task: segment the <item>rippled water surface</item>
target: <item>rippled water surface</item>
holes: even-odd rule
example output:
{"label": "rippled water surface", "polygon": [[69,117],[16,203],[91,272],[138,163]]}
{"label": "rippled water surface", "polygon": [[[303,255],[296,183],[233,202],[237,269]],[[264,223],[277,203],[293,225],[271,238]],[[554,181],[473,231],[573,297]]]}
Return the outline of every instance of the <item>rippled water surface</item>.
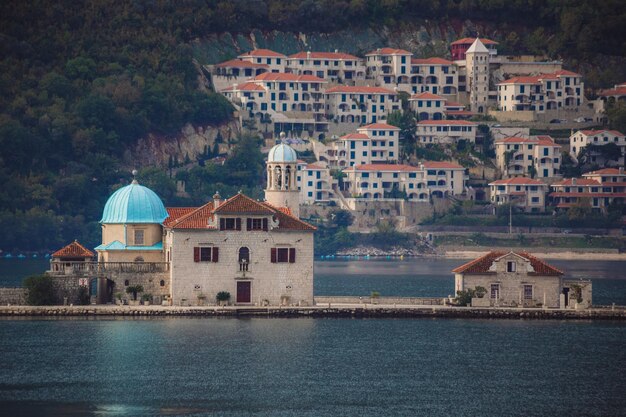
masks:
{"label": "rippled water surface", "polygon": [[0,320],[0,416],[148,416],[152,415],[271,416],[479,416],[483,415],[504,416],[617,416],[626,414],[626,325],[618,323],[496,320],[408,319],[207,319],[174,318],[142,320]]}

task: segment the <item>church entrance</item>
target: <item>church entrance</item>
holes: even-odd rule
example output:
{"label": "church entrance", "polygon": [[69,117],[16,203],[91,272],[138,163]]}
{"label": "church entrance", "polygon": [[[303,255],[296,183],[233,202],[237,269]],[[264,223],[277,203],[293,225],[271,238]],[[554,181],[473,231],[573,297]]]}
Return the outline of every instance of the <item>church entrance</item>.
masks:
{"label": "church entrance", "polygon": [[251,281],[237,281],[237,290],[236,303],[251,303]]}

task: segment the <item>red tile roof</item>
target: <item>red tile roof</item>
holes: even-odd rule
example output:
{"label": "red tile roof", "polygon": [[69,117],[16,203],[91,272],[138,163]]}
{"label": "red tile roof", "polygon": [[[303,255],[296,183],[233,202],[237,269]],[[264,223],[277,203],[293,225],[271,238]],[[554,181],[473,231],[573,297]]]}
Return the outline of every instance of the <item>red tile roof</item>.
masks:
{"label": "red tile roof", "polygon": [[166,225],[164,224],[166,227],[170,227],[174,229],[214,229],[216,228],[208,223],[213,219],[213,200],[200,207],[196,208],[180,217],[174,221]]}
{"label": "red tile roof", "polygon": [[443,161],[426,161],[422,162],[422,164],[426,169],[463,169],[465,168],[460,165],[455,163]]}
{"label": "red tile roof", "polygon": [[[458,40],[451,43],[451,45],[463,44],[467,44],[469,45],[473,44],[476,38],[467,37]],[[497,46],[498,42],[485,38],[480,38],[480,40],[483,44],[487,45],[492,44]]]}
{"label": "red tile roof", "polygon": [[324,170],[327,169],[323,167],[315,164],[307,164],[305,168],[305,169],[312,170]]}
{"label": "red tile roof", "polygon": [[52,256],[53,258],[68,257],[74,258],[78,258],[95,257],[94,253],[86,248],[82,245],[76,240],[59,250],[53,253]]}
{"label": "red tile roof", "polygon": [[240,84],[236,85],[236,89],[234,84],[233,85],[222,90],[223,91],[265,91],[265,89],[261,85],[251,82],[247,82]]}
{"label": "red tile roof", "polygon": [[358,60],[359,58],[355,56],[346,53],[334,52],[307,52],[303,51],[289,56],[289,58],[300,59],[305,59],[310,57],[312,59],[318,59],[341,60]]}
{"label": "red tile roof", "polygon": [[351,133],[341,137],[341,139],[353,139],[364,140],[368,140],[370,139],[368,135],[361,133]]}
{"label": "red tile roof", "polygon": [[626,86],[617,86],[619,87],[607,90],[603,90],[603,91],[598,94],[603,97],[614,96],[621,96],[626,95]]}
{"label": "red tile roof", "polygon": [[552,187],[557,186],[600,186],[600,183],[596,180],[584,178],[568,178],[551,184]]}
{"label": "red tile roof", "polygon": [[454,125],[473,126],[477,126],[477,124],[476,123],[463,120],[422,120],[424,121],[420,121],[416,124],[421,125],[439,125],[443,126]]}
{"label": "red tile roof", "polygon": [[444,100],[446,99],[442,97],[428,92],[423,92],[425,93],[416,94],[412,95],[409,100],[416,100],[420,99],[425,100]]}
{"label": "red tile roof", "polygon": [[582,130],[578,131],[580,132],[586,136],[592,136],[599,135],[605,133],[611,134],[617,136],[623,136],[625,135],[620,132],[615,130],[608,130],[603,129],[599,130]]}
{"label": "red tile roof", "polygon": [[536,76],[517,76],[519,77],[514,77],[506,80],[499,83],[497,84],[538,84],[540,79],[540,77]]}
{"label": "red tile roof", "polygon": [[475,114],[476,113],[466,110],[445,110],[445,114],[447,115],[454,116],[471,116]]}
{"label": "red tile roof", "polygon": [[431,57],[433,58],[428,58],[424,59],[416,58],[411,59],[411,64],[416,65],[453,65],[454,63],[445,59],[437,57]]}
{"label": "red tile roof", "polygon": [[254,214],[263,215],[272,214],[273,212],[259,202],[240,193],[238,193],[218,206],[213,212],[219,214]]}
{"label": "red tile roof", "polygon": [[277,52],[267,49],[257,49],[250,51],[242,55],[239,56],[241,57],[267,57],[286,58],[286,56]]}
{"label": "red tile roof", "polygon": [[284,207],[276,207],[267,202],[259,203],[271,210],[274,214],[279,223],[278,230],[284,230],[288,231],[292,230],[299,231],[313,231],[317,230],[317,228],[297,218],[291,214],[291,209]]}
{"label": "red tile roof", "polygon": [[269,68],[268,65],[264,64],[255,63],[238,59],[234,59],[227,61],[223,62],[216,65],[216,67],[223,67],[244,68]]}
{"label": "red tile roof", "polygon": [[563,76],[568,76],[581,77],[581,75],[570,71],[565,70],[561,70],[553,73],[547,73],[541,74],[534,76],[522,76],[514,77],[504,81],[500,82],[499,84],[538,84],[542,80],[553,79],[557,79]]}
{"label": "red tile roof", "polygon": [[505,138],[498,139],[494,142],[499,143],[522,143],[533,142],[532,140],[528,138],[516,137],[507,137]]}
{"label": "red tile roof", "polygon": [[419,171],[418,167],[406,165],[398,164],[362,164],[360,165],[355,165],[347,169],[353,171],[382,171],[405,172],[412,172]]}
{"label": "red tile roof", "polygon": [[622,171],[620,174],[620,170],[616,168],[606,168],[594,171],[583,174],[583,176],[606,175],[626,175]]}
{"label": "red tile roof", "polygon": [[503,179],[499,180],[489,183],[489,185],[548,185],[539,180],[523,177],[514,177],[516,178]]}
{"label": "red tile roof", "polygon": [[381,48],[376,50],[375,50],[368,53],[365,55],[412,55],[412,53],[408,51],[401,49],[385,48]]}
{"label": "red tile roof", "polygon": [[397,127],[386,123],[374,123],[359,127],[358,130],[364,129],[365,130],[401,130]]}
{"label": "red tile roof", "polygon": [[312,75],[298,75],[290,73],[264,73],[259,75],[254,78],[255,81],[282,81],[305,82],[309,82],[326,83],[327,81]]}
{"label": "red tile roof", "polygon": [[188,214],[197,209],[196,207],[167,207],[166,210],[169,216],[168,216],[163,223],[164,226],[169,226],[182,217]]}
{"label": "red tile roof", "polygon": [[387,89],[381,87],[359,86],[350,86],[344,85],[330,88],[326,90],[326,94],[337,93],[353,93],[376,94],[391,94],[396,95],[395,91]]}
{"label": "red tile roof", "polygon": [[465,106],[462,104],[457,102],[451,101],[446,101],[445,105],[443,106],[448,107],[460,107],[464,108]]}
{"label": "red tile roof", "polygon": [[491,252],[456,268],[451,272],[465,274],[495,274],[495,272],[489,270],[495,261],[504,256],[512,253],[525,259],[529,260],[535,272],[528,272],[528,275],[547,276],[558,276],[563,275],[563,272],[526,252],[521,252],[491,251]]}

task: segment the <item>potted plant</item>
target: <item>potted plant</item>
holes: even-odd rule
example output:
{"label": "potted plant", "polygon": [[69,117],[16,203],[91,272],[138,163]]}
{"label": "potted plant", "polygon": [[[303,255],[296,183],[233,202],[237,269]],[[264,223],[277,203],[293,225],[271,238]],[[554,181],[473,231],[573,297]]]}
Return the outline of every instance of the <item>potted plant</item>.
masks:
{"label": "potted plant", "polygon": [[142,295],[141,299],[142,301],[145,306],[149,306],[151,304],[152,300],[152,295],[148,293],[146,293]]}
{"label": "potted plant", "polygon": [[378,300],[380,297],[380,293],[377,291],[372,291],[370,295],[371,300],[372,304],[378,304]]}
{"label": "potted plant", "polygon": [[217,301],[220,306],[228,305],[231,296],[229,292],[225,291],[221,291],[217,293],[216,298]]}
{"label": "potted plant", "polygon": [[130,294],[132,296],[132,300],[130,301],[130,305],[138,305],[139,301],[137,299],[137,294],[143,292],[143,287],[140,285],[137,285],[133,286],[128,286],[126,289],[126,293]]}
{"label": "potted plant", "polygon": [[207,297],[203,294],[201,293],[197,295],[198,302],[198,306],[204,306],[206,302]]}
{"label": "potted plant", "polygon": [[123,305],[122,297],[122,293],[120,292],[116,292],[114,296],[115,296],[117,306],[118,305]]}

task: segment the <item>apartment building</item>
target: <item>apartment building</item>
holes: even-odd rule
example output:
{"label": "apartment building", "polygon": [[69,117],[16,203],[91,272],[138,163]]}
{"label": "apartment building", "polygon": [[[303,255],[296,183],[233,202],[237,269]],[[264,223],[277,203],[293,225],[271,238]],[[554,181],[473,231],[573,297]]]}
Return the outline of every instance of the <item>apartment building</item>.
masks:
{"label": "apartment building", "polygon": [[521,208],[526,212],[530,213],[545,212],[546,196],[548,189],[548,185],[540,180],[524,177],[516,177],[514,178],[502,179],[489,183],[491,193],[490,196],[491,202],[498,205],[505,204],[513,204]]}
{"label": "apartment building", "polygon": [[400,103],[395,91],[380,87],[358,86],[338,86],[327,89],[325,93],[326,101],[326,113],[330,119],[338,122],[359,123],[363,124],[370,123],[376,123],[385,120],[389,113],[400,110]]}
{"label": "apartment building", "polygon": [[411,93],[415,94],[429,92],[427,93],[455,96],[458,92],[458,69],[454,62],[441,58],[434,57],[430,58],[422,59],[415,58],[411,59],[411,72],[409,81],[410,83]]}
{"label": "apartment building", "polygon": [[375,80],[378,85],[392,87],[397,86],[399,90],[411,92],[410,82],[411,70],[411,61],[412,53],[406,50],[390,48],[379,48],[366,54],[365,62],[367,71],[367,77]]}
{"label": "apartment building", "polygon": [[[453,42],[450,44],[451,54],[454,61],[462,60],[466,60],[466,53],[473,43],[475,42],[476,38],[466,37]],[[480,38],[480,42],[488,49],[490,55],[493,57],[497,56],[497,48],[498,42],[485,38]]]}
{"label": "apartment building", "polygon": [[238,59],[257,64],[264,64],[268,66],[270,72],[277,73],[285,72],[287,56],[283,54],[267,49],[256,49],[238,56]]}
{"label": "apartment building", "polygon": [[366,68],[363,59],[358,57],[335,50],[335,52],[301,52],[289,56],[286,61],[287,63],[286,72],[302,75],[313,75],[331,81],[339,83],[348,83],[353,80],[365,80]]}
{"label": "apartment building", "polygon": [[542,74],[535,76],[524,76],[514,77],[497,84],[498,94],[498,109],[502,111],[533,111],[537,113],[544,113],[549,110],[568,109],[574,109],[580,107],[583,103],[584,84],[581,75],[570,71],[563,70],[548,74]]}
{"label": "apartment building", "polygon": [[549,136],[535,136],[530,138],[516,137],[509,137],[495,140],[496,165],[504,177],[514,177],[527,176],[539,178],[547,178],[560,176],[559,172],[561,163],[561,147]]}
{"label": "apartment building", "polygon": [[461,140],[465,140],[475,144],[477,128],[478,124],[464,120],[422,120],[417,123],[416,130],[416,139],[417,143],[426,144],[444,144],[457,143]]}
{"label": "apartment building", "polygon": [[617,166],[624,166],[624,157],[626,154],[626,136],[619,131],[611,130],[579,130],[571,135],[569,139],[570,147],[570,155],[577,161],[581,151],[589,145],[600,146],[611,144],[615,144],[620,150],[622,156],[620,158],[611,160],[607,159],[600,151],[596,150],[592,151],[589,156],[588,162],[602,166],[612,165]]}
{"label": "apartment building", "polygon": [[551,192],[549,196],[550,202],[557,209],[565,210],[577,205],[587,206],[598,212],[606,213],[611,204],[624,204],[626,200],[626,177],[623,167],[619,169],[615,168],[608,168],[584,174],[581,178],[571,178],[560,181],[551,185]]}
{"label": "apartment building", "polygon": [[420,121],[427,120],[441,120],[445,118],[446,107],[446,99],[440,96],[430,93],[425,92],[425,93],[414,94],[409,99],[409,107]]}
{"label": "apartment building", "polygon": [[300,203],[311,204],[318,202],[327,202],[334,198],[333,186],[337,181],[330,175],[330,169],[320,164],[310,164],[303,161],[299,160],[297,164],[297,185],[300,192]]}

